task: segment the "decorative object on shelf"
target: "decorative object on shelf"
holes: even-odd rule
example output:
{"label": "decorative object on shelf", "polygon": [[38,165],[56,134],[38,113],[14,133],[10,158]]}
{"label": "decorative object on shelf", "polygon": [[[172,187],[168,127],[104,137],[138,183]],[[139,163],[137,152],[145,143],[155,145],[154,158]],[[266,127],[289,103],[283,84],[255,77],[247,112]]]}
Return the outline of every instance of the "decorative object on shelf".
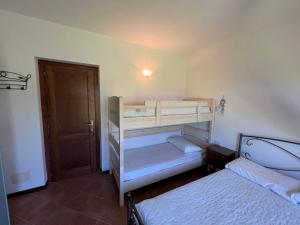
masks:
{"label": "decorative object on shelf", "polygon": [[25,76],[17,73],[6,71],[0,71],[0,89],[8,89],[23,90],[27,90],[27,85],[28,81],[31,77],[30,73]]}
{"label": "decorative object on shelf", "polygon": [[223,96],[219,103],[216,107],[216,112],[219,114],[224,115],[226,101],[224,95]]}

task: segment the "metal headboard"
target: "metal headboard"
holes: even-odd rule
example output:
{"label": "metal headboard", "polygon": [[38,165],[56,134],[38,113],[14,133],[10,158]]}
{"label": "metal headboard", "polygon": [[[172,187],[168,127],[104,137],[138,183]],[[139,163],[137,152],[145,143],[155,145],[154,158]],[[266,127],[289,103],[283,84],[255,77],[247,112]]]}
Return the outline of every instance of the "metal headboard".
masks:
{"label": "metal headboard", "polygon": [[[267,145],[274,150],[275,148],[278,152],[279,151],[285,155],[288,159],[288,157],[292,159],[297,161],[297,165],[296,168],[287,168],[275,167],[263,165],[264,166],[268,168],[280,171],[291,172],[300,172],[300,143],[286,140],[260,136],[256,136],[250,135],[240,134],[239,138],[238,155],[250,160],[254,161],[256,160],[252,157],[250,148],[248,148],[249,150],[244,152],[243,153],[242,148],[244,145],[248,147],[254,146],[253,145],[258,142],[261,142]],[[299,149],[299,154],[297,154],[289,149],[280,145],[280,144],[287,145],[292,145],[297,146]],[[299,169],[298,166],[298,161],[299,163]]]}

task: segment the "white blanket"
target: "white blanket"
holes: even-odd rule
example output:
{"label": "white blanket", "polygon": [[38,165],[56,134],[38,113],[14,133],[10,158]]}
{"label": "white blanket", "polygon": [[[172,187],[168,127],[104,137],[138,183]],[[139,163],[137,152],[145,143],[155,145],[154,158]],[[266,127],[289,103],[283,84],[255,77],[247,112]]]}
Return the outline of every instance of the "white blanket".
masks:
{"label": "white blanket", "polygon": [[300,225],[300,207],[292,203],[272,192],[226,169],[218,172],[171,191],[152,199],[146,200],[136,205],[145,225],[239,225]]}
{"label": "white blanket", "polygon": [[198,162],[200,167],[202,163],[202,152],[184,153],[177,148],[173,145],[169,143],[161,143],[163,144],[152,145],[139,148],[132,149],[126,150],[124,154],[125,162],[125,166],[124,181],[127,181],[150,175],[151,174],[183,164]]}

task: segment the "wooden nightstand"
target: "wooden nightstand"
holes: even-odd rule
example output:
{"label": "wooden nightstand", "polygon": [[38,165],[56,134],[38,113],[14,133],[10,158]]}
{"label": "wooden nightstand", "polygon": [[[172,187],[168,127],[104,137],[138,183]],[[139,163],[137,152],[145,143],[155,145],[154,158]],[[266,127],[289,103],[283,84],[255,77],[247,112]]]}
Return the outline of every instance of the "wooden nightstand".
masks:
{"label": "wooden nightstand", "polygon": [[211,171],[212,167],[215,170],[220,169],[224,169],[225,165],[236,158],[236,152],[227,148],[217,145],[211,145],[207,147],[207,155],[206,153],[207,167],[208,171]]}

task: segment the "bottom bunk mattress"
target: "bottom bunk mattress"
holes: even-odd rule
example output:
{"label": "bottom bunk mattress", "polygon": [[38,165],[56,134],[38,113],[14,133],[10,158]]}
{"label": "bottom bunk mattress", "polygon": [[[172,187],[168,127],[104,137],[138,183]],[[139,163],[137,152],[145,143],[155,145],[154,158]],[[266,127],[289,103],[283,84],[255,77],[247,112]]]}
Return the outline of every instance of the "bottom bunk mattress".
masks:
{"label": "bottom bunk mattress", "polygon": [[184,153],[178,149],[173,145],[169,143],[163,143],[161,144],[153,145],[139,148],[129,149],[124,151],[124,160],[125,164],[124,173],[124,181],[128,181],[136,179],[154,173],[184,164],[194,163],[198,162],[200,167],[202,164],[203,156],[203,152]]}

